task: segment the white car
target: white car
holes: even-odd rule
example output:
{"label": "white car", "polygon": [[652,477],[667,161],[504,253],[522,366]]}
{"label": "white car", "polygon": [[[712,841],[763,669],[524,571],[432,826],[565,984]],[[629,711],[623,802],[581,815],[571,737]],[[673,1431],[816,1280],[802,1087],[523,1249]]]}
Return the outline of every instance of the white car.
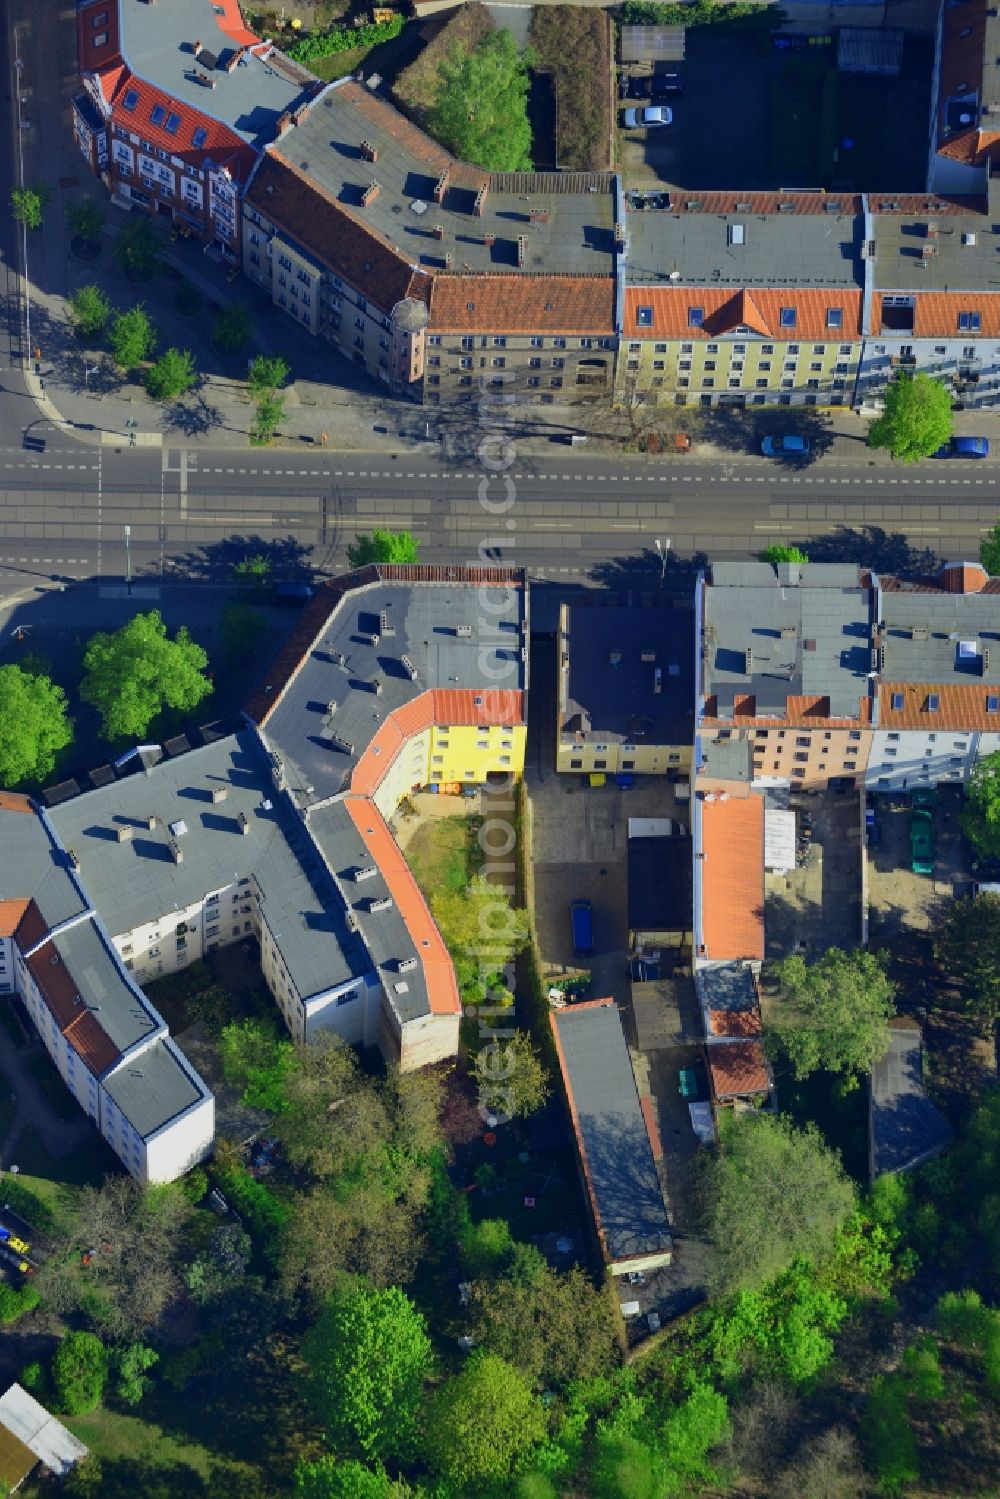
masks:
{"label": "white car", "polygon": [[623,124],[626,129],[648,128],[671,125],[673,120],[673,112],[669,106],[654,105],[645,107],[641,109],[629,108],[624,111],[623,118]]}

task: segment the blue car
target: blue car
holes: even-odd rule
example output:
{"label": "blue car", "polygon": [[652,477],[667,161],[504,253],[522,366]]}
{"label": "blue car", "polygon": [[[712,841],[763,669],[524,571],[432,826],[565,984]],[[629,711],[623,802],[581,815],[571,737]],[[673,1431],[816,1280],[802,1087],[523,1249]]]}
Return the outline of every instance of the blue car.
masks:
{"label": "blue car", "polygon": [[989,453],[989,442],[987,438],[974,436],[956,436],[934,453],[935,458],[974,458],[979,459],[987,457]]}
{"label": "blue car", "polygon": [[761,451],[764,456],[796,458],[808,455],[810,448],[809,441],[801,436],[793,435],[784,436],[767,436],[762,440]]}

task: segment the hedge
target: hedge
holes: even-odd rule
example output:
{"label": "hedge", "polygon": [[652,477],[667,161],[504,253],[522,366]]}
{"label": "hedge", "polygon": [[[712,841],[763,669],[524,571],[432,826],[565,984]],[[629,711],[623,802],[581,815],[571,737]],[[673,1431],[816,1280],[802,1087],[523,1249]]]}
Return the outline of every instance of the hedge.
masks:
{"label": "hedge", "polygon": [[406,20],[401,16],[397,16],[391,21],[379,24],[370,24],[353,28],[338,28],[325,32],[313,33],[283,49],[288,57],[297,62],[306,63],[312,60],[363,47],[370,47],[397,37],[402,30]]}
{"label": "hedge", "polygon": [[748,3],[748,0],[732,0],[731,4],[723,0],[691,0],[687,3],[660,3],[656,0],[626,0],[622,14],[623,24],[690,27],[735,22],[767,17],[766,25],[771,29],[777,29],[785,20],[784,14],[778,7],[767,4]]}

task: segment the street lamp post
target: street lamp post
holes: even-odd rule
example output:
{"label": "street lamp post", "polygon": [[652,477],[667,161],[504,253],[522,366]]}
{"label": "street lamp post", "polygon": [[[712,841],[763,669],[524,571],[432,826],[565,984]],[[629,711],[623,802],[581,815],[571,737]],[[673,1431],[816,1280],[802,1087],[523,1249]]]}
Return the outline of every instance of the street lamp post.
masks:
{"label": "street lamp post", "polygon": [[671,538],[663,540],[656,538],[653,542],[661,562],[661,581],[665,578],[671,544]]}
{"label": "street lamp post", "polygon": [[85,388],[89,394],[89,377],[91,374],[98,373],[100,367],[96,365],[94,366],[85,366]]}
{"label": "street lamp post", "polygon": [[132,593],[131,559],[130,552],[130,544],[131,528],[129,524],[125,524],[124,529],[124,533],[126,549],[126,579],[127,593],[130,597]]}

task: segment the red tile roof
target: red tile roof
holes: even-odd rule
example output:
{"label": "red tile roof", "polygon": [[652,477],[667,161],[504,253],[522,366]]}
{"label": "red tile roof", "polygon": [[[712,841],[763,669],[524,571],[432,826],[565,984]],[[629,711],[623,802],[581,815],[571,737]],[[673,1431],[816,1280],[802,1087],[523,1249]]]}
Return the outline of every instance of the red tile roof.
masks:
{"label": "red tile roof", "polygon": [[987,161],[995,160],[1000,153],[1000,132],[991,132],[976,128],[972,128],[947,138],[938,148],[937,155],[972,166],[981,166]]}
{"label": "red tile roof", "polygon": [[980,92],[983,81],[987,34],[987,0],[974,0],[971,4],[945,6],[941,19],[940,68],[938,82],[938,138],[940,142],[948,123],[943,108],[951,98]]}
{"label": "red tile roof", "polygon": [[764,799],[757,794],[745,799],[701,800],[701,857],[699,864],[701,879],[701,939],[706,959],[751,960],[764,958]]}
{"label": "red tile roof", "polygon": [[[113,67],[113,92],[109,94],[101,74],[102,88],[112,104],[112,121],[189,164],[203,166],[209,157],[216,165],[227,167],[235,181],[246,183],[257,159],[255,149],[226,125],[134,75],[130,70]],[[151,120],[152,111],[158,104],[166,111],[166,118],[175,113],[181,117],[177,132],[169,132],[161,125],[154,125]],[[200,128],[206,131],[205,143],[197,149],[193,144],[194,131]],[[133,110],[125,109],[123,101],[131,90],[138,96]]]}
{"label": "red tile roof", "polygon": [[759,1037],[762,1033],[762,1019],[759,1009],[749,1010],[710,1010],[709,1016],[712,1035],[719,1037]]}
{"label": "red tile roof", "polygon": [[[849,341],[862,337],[862,291],[849,288],[812,289],[788,288],[733,292],[731,288],[691,286],[626,287],[623,332],[629,338],[709,339],[744,325],[763,336],[778,339],[820,339],[828,341]],[[791,307],[796,310],[795,327],[781,327],[781,309]],[[689,325],[689,308],[702,308],[703,322],[699,327]],[[830,309],[841,309],[841,327],[828,327],[827,316]],[[645,309],[642,322],[637,316],[639,307]]]}
{"label": "red tile roof", "polygon": [[48,931],[48,926],[34,900],[30,900],[16,930],[15,934],[18,945],[23,953],[27,951],[41,941]]}
{"label": "red tile roof", "polygon": [[918,337],[947,336],[959,336],[959,314],[971,311],[980,313],[979,337],[1000,338],[1000,293],[978,290],[959,293],[919,291],[915,297],[914,322],[914,335]]}
{"label": "red tile roof", "polygon": [[987,206],[985,197],[966,195],[944,195],[937,193],[909,194],[887,194],[870,195],[869,206],[873,213],[894,216],[920,215],[925,218],[929,215],[936,217],[943,215],[966,215],[986,212]]}
{"label": "red tile roof", "polygon": [[609,276],[510,274],[466,275],[439,274],[434,277],[430,301],[430,331],[444,333],[514,333],[613,334],[615,281]]}
{"label": "red tile roof", "polygon": [[32,814],[34,810],[30,798],[25,795],[7,791],[0,791],[0,811],[13,812],[25,814]]}
{"label": "red tile roof", "polygon": [[52,943],[47,941],[26,963],[61,1033],[94,1074],[100,1075],[120,1057],[119,1050],[103,1030],[93,1012],[88,1010],[81,999],[79,986],[59,957]]}
{"label": "red tile roof", "polygon": [[747,726],[774,726],[779,728],[792,726],[856,728],[860,724],[867,727],[871,721],[871,705],[868,697],[858,697],[858,718],[831,718],[829,697],[812,695],[791,695],[786,700],[786,714],[781,717],[758,716],[756,712],[756,696],[748,694],[734,699],[733,715],[725,719],[718,718],[718,703],[715,695],[706,696],[702,721],[707,725],[726,727]]}
{"label": "red tile roof", "polygon": [[9,938],[14,936],[29,904],[28,899],[2,899],[0,903],[0,938]]}
{"label": "red tile roof", "polygon": [[453,966],[440,933],[414,877],[386,824],[372,802],[366,798],[349,796],[346,801],[348,812],[381,874],[414,942],[424,972],[430,1009],[434,1014],[460,1014],[461,1004]]}
{"label": "red tile roof", "polygon": [[757,1041],[719,1043],[708,1047],[709,1064],[714,1094],[719,1100],[769,1092],[770,1082],[762,1044]]}
{"label": "red tile roof", "polygon": [[852,193],[797,192],[754,192],[742,190],[694,191],[687,192],[683,190],[672,194],[671,211],[679,214],[726,215],[738,212],[756,215],[779,213],[784,205],[783,214],[788,214],[788,204],[793,207],[796,215],[825,215],[834,220],[839,216],[829,210],[828,205],[834,203],[841,205],[841,215],[853,215],[861,212],[861,197]]}
{"label": "red tile roof", "polygon": [[954,594],[968,594],[983,592],[990,580],[987,570],[979,563],[957,562],[944,564],[939,573],[940,581],[945,591]]}
{"label": "red tile roof", "polygon": [[236,47],[251,46],[258,44],[260,39],[246,27],[238,0],[213,0],[212,11],[218,30]]}
{"label": "red tile roof", "polygon": [[[885,730],[910,729],[932,732],[939,730],[976,730],[1000,732],[1000,713],[987,711],[987,696],[1000,697],[1000,683],[981,681],[975,684],[920,684],[885,682],[879,684],[879,708],[878,727]],[[927,708],[929,694],[937,694],[939,706],[935,712]],[[892,706],[894,696],[903,698],[903,706],[897,709]]]}

